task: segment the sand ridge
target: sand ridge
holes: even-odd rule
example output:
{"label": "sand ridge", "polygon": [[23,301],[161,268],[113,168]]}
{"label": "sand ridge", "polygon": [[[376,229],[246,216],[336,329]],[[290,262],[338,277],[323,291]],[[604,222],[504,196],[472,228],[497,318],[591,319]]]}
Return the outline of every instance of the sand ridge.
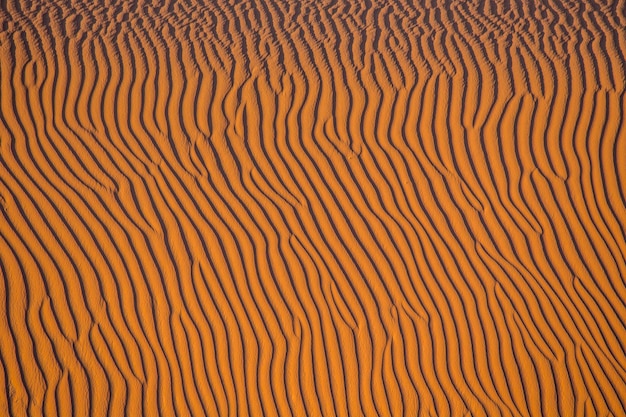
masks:
{"label": "sand ridge", "polygon": [[0,4],[0,415],[13,415],[428,416],[626,415],[626,170],[626,3],[620,2],[514,1],[209,1],[8,1]]}

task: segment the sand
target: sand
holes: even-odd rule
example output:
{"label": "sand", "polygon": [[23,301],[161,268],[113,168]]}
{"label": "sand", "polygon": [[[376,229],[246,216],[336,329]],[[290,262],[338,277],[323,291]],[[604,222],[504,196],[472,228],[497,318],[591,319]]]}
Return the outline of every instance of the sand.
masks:
{"label": "sand", "polygon": [[470,1],[190,0],[170,1],[4,0],[0,8],[0,416],[626,416],[626,5],[625,1]]}

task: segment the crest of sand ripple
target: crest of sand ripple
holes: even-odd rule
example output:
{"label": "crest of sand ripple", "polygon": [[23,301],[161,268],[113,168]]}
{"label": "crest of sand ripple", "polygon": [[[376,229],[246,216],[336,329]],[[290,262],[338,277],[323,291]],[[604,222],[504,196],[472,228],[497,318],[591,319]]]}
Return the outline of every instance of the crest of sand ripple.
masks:
{"label": "crest of sand ripple", "polygon": [[195,0],[158,2],[10,1],[0,2],[0,414],[16,416],[120,416],[457,416],[624,415],[626,411],[626,72],[626,5],[624,1],[350,2],[277,0],[232,2]]}

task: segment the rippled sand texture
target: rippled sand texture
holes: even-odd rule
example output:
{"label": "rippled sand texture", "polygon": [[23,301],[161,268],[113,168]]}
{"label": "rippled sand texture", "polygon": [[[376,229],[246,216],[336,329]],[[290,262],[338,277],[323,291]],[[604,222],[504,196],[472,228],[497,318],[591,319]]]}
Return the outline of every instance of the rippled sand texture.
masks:
{"label": "rippled sand texture", "polygon": [[0,415],[25,416],[625,416],[626,407],[626,2],[527,1],[379,2],[296,0],[233,1],[181,0],[155,6],[152,1],[9,1],[0,5]]}

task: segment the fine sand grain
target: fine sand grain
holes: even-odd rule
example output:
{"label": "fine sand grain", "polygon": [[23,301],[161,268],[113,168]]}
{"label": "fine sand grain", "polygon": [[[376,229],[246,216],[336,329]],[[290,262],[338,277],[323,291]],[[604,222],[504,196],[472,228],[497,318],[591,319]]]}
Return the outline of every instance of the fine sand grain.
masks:
{"label": "fine sand grain", "polygon": [[518,1],[179,0],[175,1],[2,0],[0,10],[0,416],[626,416],[626,4],[624,0]]}

